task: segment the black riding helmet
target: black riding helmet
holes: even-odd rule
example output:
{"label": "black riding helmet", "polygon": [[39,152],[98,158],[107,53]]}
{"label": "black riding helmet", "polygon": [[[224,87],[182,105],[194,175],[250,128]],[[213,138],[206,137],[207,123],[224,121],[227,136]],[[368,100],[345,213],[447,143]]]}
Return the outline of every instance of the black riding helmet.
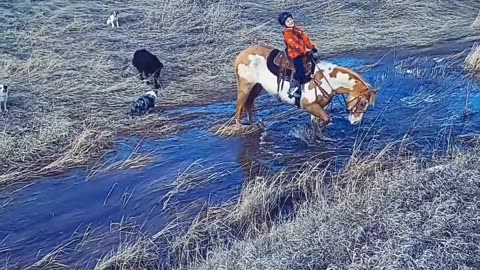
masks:
{"label": "black riding helmet", "polygon": [[293,15],[289,12],[283,12],[279,15],[278,19],[278,23],[279,21],[280,25],[285,26],[285,22],[289,17],[293,18]]}

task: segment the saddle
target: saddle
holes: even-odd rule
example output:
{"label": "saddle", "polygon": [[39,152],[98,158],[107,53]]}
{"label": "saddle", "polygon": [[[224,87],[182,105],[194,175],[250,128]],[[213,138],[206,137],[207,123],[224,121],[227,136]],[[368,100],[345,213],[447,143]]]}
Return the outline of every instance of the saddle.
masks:
{"label": "saddle", "polygon": [[[286,50],[282,51],[275,49],[268,55],[267,61],[267,67],[273,74],[277,76],[277,92],[282,88],[284,81],[290,81],[292,78],[296,70],[295,69],[292,59],[289,58]],[[309,81],[314,71],[315,67],[309,56],[303,56],[302,60],[305,70],[305,76],[300,83],[305,83]]]}
{"label": "saddle", "polygon": [[[289,58],[287,52],[285,51],[279,51],[273,60],[273,63],[279,67],[279,74],[286,73],[288,70],[290,73],[294,73],[296,71],[293,63],[292,59]],[[306,77],[310,77],[313,71],[313,66],[312,62],[308,56],[303,56],[302,59],[306,74],[305,73]]]}

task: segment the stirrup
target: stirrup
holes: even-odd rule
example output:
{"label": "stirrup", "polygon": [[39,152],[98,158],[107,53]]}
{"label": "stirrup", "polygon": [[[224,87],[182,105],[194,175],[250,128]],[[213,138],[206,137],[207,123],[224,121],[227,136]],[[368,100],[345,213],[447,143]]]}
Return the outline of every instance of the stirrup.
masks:
{"label": "stirrup", "polygon": [[287,92],[288,96],[291,98],[295,96],[299,97],[298,96],[298,91],[300,86],[300,82],[294,79],[290,81],[290,87],[288,91]]}
{"label": "stirrup", "polygon": [[294,87],[296,88],[290,88],[287,93],[289,94],[287,95],[291,98],[294,97],[298,97],[301,95],[298,92],[299,88],[298,90],[298,87]]}

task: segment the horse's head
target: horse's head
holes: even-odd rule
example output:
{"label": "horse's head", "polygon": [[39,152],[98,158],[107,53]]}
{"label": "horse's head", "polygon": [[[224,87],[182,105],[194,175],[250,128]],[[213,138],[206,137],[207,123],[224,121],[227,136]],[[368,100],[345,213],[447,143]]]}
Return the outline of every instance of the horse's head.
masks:
{"label": "horse's head", "polygon": [[329,69],[332,71],[328,74],[330,76],[330,80],[334,80],[337,86],[336,90],[337,94],[347,94],[348,96],[346,106],[349,113],[349,120],[352,125],[358,124],[362,119],[364,114],[367,110],[369,105],[374,105],[378,91],[372,89],[372,87],[356,72],[350,69],[337,66]]}
{"label": "horse's head", "polygon": [[352,125],[358,124],[362,119],[364,114],[367,110],[369,105],[374,105],[378,91],[373,89],[360,75],[351,69],[338,66],[324,61],[316,62],[317,72],[315,76],[316,80],[321,82],[325,78],[325,84],[321,87],[327,87],[327,89],[331,89],[336,94],[347,95],[348,97],[346,102],[346,106],[349,113],[349,120]]}
{"label": "horse's head", "polygon": [[365,83],[366,88],[362,88],[359,90],[354,89],[349,93],[347,101],[347,108],[349,112],[349,120],[352,125],[358,124],[362,119],[365,112],[366,112],[369,105],[374,105],[376,97],[377,91],[372,89],[371,89],[369,85]]}

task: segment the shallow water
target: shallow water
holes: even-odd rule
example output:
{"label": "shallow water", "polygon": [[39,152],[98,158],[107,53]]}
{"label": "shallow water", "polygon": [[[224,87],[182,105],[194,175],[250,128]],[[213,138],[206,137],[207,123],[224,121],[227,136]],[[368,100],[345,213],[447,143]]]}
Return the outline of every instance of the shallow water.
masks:
{"label": "shallow water", "polygon": [[[469,48],[471,42],[442,44],[433,49],[422,49],[406,53],[387,54],[377,66],[362,74],[367,81],[381,90],[375,107],[370,107],[361,126],[351,126],[343,108],[337,99],[329,110],[334,122],[324,131],[322,140],[309,138],[309,115],[279,102],[275,98],[264,94],[257,101],[257,116],[265,125],[265,130],[257,134],[226,138],[214,135],[209,129],[214,124],[224,122],[232,116],[235,106],[234,101],[164,111],[170,115],[182,115],[190,129],[165,139],[131,138],[120,140],[118,151],[106,157],[104,161],[110,163],[127,158],[135,146],[140,145],[139,153],[151,153],[152,159],[146,168],[111,170],[92,176],[85,169],[78,169],[56,177],[38,181],[24,188],[12,187],[0,192],[0,255],[0,265],[9,265],[8,269],[21,269],[39,260],[48,253],[59,249],[64,252],[53,253],[60,262],[83,269],[93,268],[97,260],[107,252],[119,246],[129,232],[142,232],[148,235],[160,230],[172,220],[188,223],[205,203],[212,204],[228,200],[238,194],[244,178],[257,172],[248,165],[252,163],[273,171],[289,166],[298,166],[309,159],[335,159],[341,163],[357,145],[364,151],[372,151],[408,137],[407,149],[426,155],[447,149],[450,138],[463,134],[480,131],[480,105],[479,84],[464,75],[459,61],[449,58],[449,54]],[[340,56],[328,60],[355,69],[377,62],[385,54],[371,51],[354,57]],[[199,185],[188,188],[184,186],[168,200],[165,196],[175,187],[173,183],[178,177],[191,179]],[[275,117],[287,111],[291,112],[282,117]],[[205,177],[211,175],[210,179],[204,183]],[[471,96],[466,107],[467,95]],[[465,117],[465,107],[469,112]]]}

